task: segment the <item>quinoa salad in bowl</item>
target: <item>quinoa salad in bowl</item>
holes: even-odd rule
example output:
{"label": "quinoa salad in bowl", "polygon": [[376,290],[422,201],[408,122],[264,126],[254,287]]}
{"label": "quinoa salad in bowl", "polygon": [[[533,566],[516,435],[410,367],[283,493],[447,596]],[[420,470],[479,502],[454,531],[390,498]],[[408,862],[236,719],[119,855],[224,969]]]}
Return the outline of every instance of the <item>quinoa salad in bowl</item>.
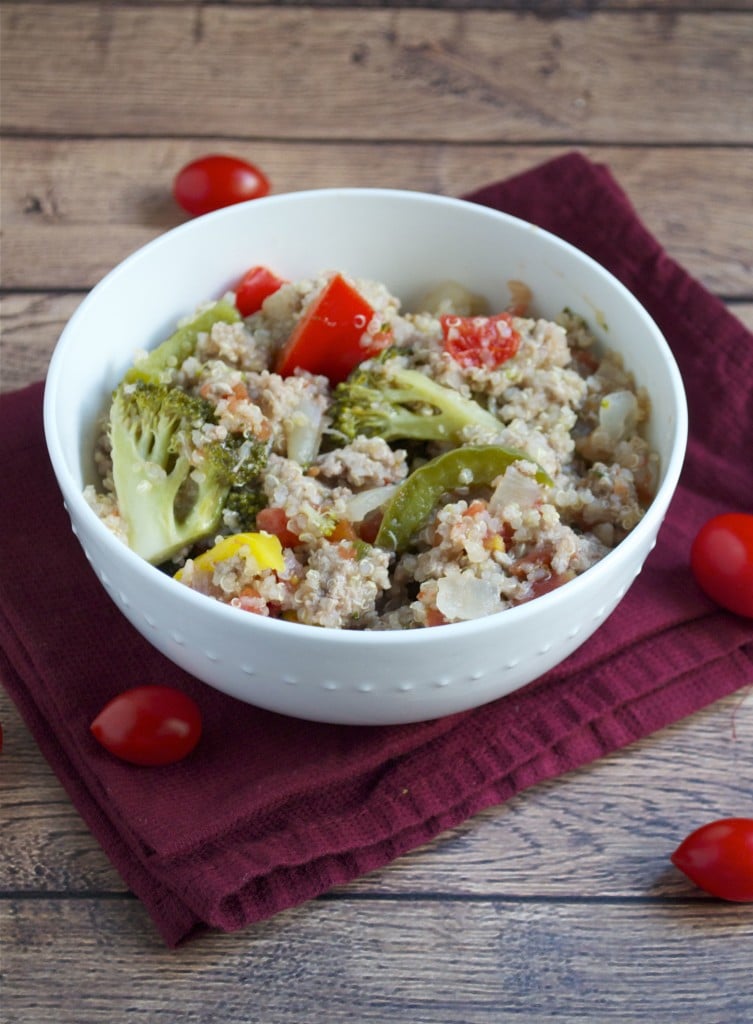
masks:
{"label": "quinoa salad in bowl", "polygon": [[583,317],[565,309],[552,321],[536,315],[537,299],[522,282],[510,281],[508,308],[492,309],[464,285],[442,281],[408,310],[384,284],[335,270],[297,281],[277,277],[282,268],[254,267],[223,298],[200,305],[155,349],[138,353],[117,387],[98,431],[96,460],[100,481],[85,487],[85,498],[105,525],[136,553],[184,586],[248,614],[343,630],[409,630],[477,619],[529,602],[581,575],[616,547],[639,523],[656,490],[660,464],[644,433],[651,414],[649,399],[615,352],[597,341]]}

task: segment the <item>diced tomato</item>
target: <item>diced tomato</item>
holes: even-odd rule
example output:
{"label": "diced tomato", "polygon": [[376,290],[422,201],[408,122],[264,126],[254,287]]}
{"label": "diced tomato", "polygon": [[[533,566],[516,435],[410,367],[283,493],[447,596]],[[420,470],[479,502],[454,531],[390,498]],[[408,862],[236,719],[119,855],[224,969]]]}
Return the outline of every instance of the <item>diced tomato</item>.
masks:
{"label": "diced tomato", "polygon": [[274,507],[266,507],[258,512],[256,518],[256,525],[259,530],[277,536],[283,547],[294,547],[300,543],[299,536],[289,529],[287,516],[282,508]]}
{"label": "diced tomato", "polygon": [[264,266],[256,266],[249,269],[241,279],[235,289],[236,306],[242,317],[247,317],[258,311],[267,297],[277,291],[285,282]]}
{"label": "diced tomato", "polygon": [[465,317],[446,315],[440,317],[444,340],[444,350],[463,367],[486,367],[492,369],[496,368],[516,354],[520,343],[520,336],[513,326],[511,313],[506,312],[491,316],[479,316]]}
{"label": "diced tomato", "polygon": [[254,587],[244,587],[239,596],[232,599],[230,603],[234,606],[250,613],[273,618],[279,618],[281,615],[281,607],[279,603],[265,600]]}
{"label": "diced tomato", "polygon": [[510,291],[511,299],[510,303],[506,306],[506,312],[518,316],[524,316],[527,314],[532,302],[533,296],[530,287],[524,283],[518,280],[509,280],[507,283]]}
{"label": "diced tomato", "polygon": [[487,503],[479,499],[474,499],[463,513],[463,515],[473,517],[484,511],[487,507]]}
{"label": "diced tomato", "polygon": [[445,624],[447,620],[443,614],[435,606],[429,606],[426,610],[425,623],[427,627],[432,627]]}
{"label": "diced tomato", "polygon": [[361,540],[369,544],[374,544],[383,518],[383,513],[382,509],[377,509],[367,515],[358,526],[358,533]]}
{"label": "diced tomato", "polygon": [[347,541],[354,542],[359,539],[357,534],[353,526],[347,519],[338,521],[333,529],[327,537],[327,540],[333,543],[337,543],[341,541]]}
{"label": "diced tomato", "polygon": [[556,589],[568,582],[574,578],[574,573],[569,571],[563,574],[553,573],[543,578],[533,581],[530,598],[539,597]]}
{"label": "diced tomato", "polygon": [[342,382],[360,362],[376,354],[389,344],[389,334],[382,332],[372,336],[366,332],[375,313],[367,301],[340,274],[336,274],[313,301],[281,351],[275,369],[282,376],[290,376],[297,367],[326,377],[334,384]]}
{"label": "diced tomato", "polygon": [[257,591],[250,587],[246,587],[241,591],[240,595],[232,599],[231,604],[247,612],[264,616],[269,616],[269,609],[266,601],[261,597]]}
{"label": "diced tomato", "polygon": [[572,359],[574,367],[581,376],[588,377],[596,371],[599,365],[599,359],[596,354],[589,349],[575,349],[572,355]]}
{"label": "diced tomato", "polygon": [[510,573],[520,579],[528,578],[533,570],[542,570],[546,575],[545,580],[552,576],[551,561],[553,554],[553,547],[550,541],[546,541],[532,548],[516,560],[510,567]]}

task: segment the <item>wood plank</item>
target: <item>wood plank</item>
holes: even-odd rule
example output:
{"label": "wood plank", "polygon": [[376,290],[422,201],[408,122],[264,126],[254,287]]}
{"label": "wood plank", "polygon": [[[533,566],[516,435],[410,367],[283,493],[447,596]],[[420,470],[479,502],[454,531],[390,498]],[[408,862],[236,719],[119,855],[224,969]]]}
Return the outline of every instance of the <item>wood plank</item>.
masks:
{"label": "wood plank", "polygon": [[731,312],[745,325],[747,329],[753,332],[753,303],[735,303],[730,305]]}
{"label": "wood plank", "polygon": [[[753,812],[753,686],[657,734],[560,779],[537,786],[500,807],[490,809],[381,870],[356,881],[341,891],[349,893],[445,893],[534,897],[541,895],[616,897],[680,896],[696,891],[669,865],[668,856],[685,834],[709,819]],[[123,892],[123,884],[74,810],[4,693],[0,693],[0,716],[6,736],[3,769],[3,843],[0,849],[0,891],[59,892]],[[553,827],[558,841],[550,843]]]}
{"label": "wood plank", "polygon": [[[739,1024],[749,1020],[751,989],[750,965],[739,950],[753,940],[753,920],[744,907],[699,901],[686,904],[552,903],[544,901],[318,901],[235,935],[208,934],[174,952],[162,948],[141,907],[129,901],[8,901],[2,906],[8,983],[3,999],[7,1024],[54,1020],[60,1024],[94,1024],[103,1020],[207,1022],[274,1020],[277,1024],[321,1020],[324,997],[327,1023],[400,1021],[415,1024],[500,1024],[521,1020],[635,1024],[697,1021]],[[608,965],[603,961],[604,948],[611,950]]]}
{"label": "wood plank", "polygon": [[[304,6],[315,8],[408,8],[446,10],[502,11],[521,12],[521,0],[275,0],[275,6],[297,8]],[[525,0],[526,13],[549,19],[577,18],[599,11],[632,11],[655,10],[657,5],[645,0]],[[269,0],[213,0],[226,6],[269,7]],[[692,10],[697,13],[703,11],[718,11],[720,6],[717,0],[692,0]],[[687,0],[662,0],[662,9],[668,12],[685,11],[691,6]],[[750,11],[749,0],[724,0],[724,11]],[[160,7],[186,6],[193,7],[197,0],[160,0]],[[153,6],[154,0],[127,0],[129,7]],[[80,6],[81,0],[47,0],[56,5]]]}
{"label": "wood plank", "polygon": [[83,298],[83,293],[65,294],[23,293],[6,295],[0,299],[0,393],[15,390],[44,377],[52,351],[63,328]]}
{"label": "wood plank", "polygon": [[[454,146],[437,143],[376,145],[335,143],[256,143],[222,140],[46,140],[5,139],[0,198],[5,235],[3,247],[3,286],[8,290],[88,289],[131,251],[186,219],[170,195],[173,176],[185,162],[200,154],[222,148],[259,162],[270,174],[275,193],[311,188],[348,186],[407,188],[459,196],[490,182],[516,174],[567,151],[569,147]],[[585,147],[582,152],[596,161],[607,163],[649,228],[673,256],[713,292],[749,300],[753,295],[753,221],[747,216],[753,191],[753,149],[602,147]]]}
{"label": "wood plank", "polygon": [[15,706],[0,685],[0,720],[3,730],[3,752],[0,756],[3,781],[0,791],[0,819],[3,823],[4,838],[0,848],[0,894],[10,892],[125,892],[125,885],[71,803],[69,797],[43,757]]}
{"label": "wood plank", "polygon": [[[577,146],[609,164],[648,225],[674,256],[753,328],[753,223],[749,216],[753,179],[753,10],[748,0],[671,0],[362,0],[115,0],[24,2],[0,3],[2,291],[0,295],[0,392],[40,378],[59,332],[89,287],[129,252],[183,219],[168,196],[174,170],[191,157],[222,146],[261,162],[280,191],[337,184],[388,185],[459,194]],[[666,856],[678,838],[701,821],[729,813],[753,813],[753,687],[569,776],[546,783],[480,815],[379,871],[234,936],[208,934],[177,951],[166,951],[142,905],[132,897],[83,823],[0,686],[5,745],[0,761],[0,932],[3,942],[2,1024],[248,1021],[407,1024],[511,1024],[518,1021],[749,1024],[753,1002],[750,957],[753,923],[748,908],[706,900],[670,866]]]}
{"label": "wood plank", "polygon": [[[753,140],[753,68],[747,59],[753,40],[753,19],[744,12],[703,13],[653,10],[594,13],[555,21],[516,11],[465,11],[193,4],[171,8],[168,18],[159,4],[140,6],[102,4],[54,5],[15,2],[3,5],[5,132],[100,135],[189,135],[197,133],[196,99],[207,134],[236,136],[241,125],[250,137],[282,139],[360,139],[488,141],[576,140],[595,142],[621,141],[750,144]],[[347,83],[347,89],[332,89],[336,81]]]}

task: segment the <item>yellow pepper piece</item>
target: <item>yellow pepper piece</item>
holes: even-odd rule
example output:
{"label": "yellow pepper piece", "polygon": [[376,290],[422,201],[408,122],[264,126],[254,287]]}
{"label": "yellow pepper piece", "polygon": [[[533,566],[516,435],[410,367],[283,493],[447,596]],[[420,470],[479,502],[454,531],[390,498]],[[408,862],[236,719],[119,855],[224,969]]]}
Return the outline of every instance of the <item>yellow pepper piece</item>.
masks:
{"label": "yellow pepper piece", "polygon": [[[285,565],[280,540],[274,535],[262,532],[236,534],[222,539],[210,549],[197,556],[193,561],[196,568],[203,571],[211,571],[218,562],[225,561],[238,553],[247,561],[251,559],[258,570],[270,569],[281,572]],[[175,579],[181,579],[182,569],[175,574]]]}

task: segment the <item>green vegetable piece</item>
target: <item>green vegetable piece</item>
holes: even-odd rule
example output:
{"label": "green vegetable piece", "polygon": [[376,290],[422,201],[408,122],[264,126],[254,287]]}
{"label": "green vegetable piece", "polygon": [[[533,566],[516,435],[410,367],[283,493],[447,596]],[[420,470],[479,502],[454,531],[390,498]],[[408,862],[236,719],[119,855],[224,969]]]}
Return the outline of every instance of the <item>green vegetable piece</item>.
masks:
{"label": "green vegetable piece", "polygon": [[[422,527],[443,494],[464,486],[490,484],[514,462],[520,460],[532,461],[527,454],[499,446],[468,446],[446,452],[418,468],[400,485],[385,508],[383,519],[375,541],[376,546],[398,552],[405,549],[416,532]],[[540,466],[535,477],[539,483],[552,484],[552,480]]]}
{"label": "green vegetable piece", "polygon": [[119,510],[127,530],[129,546],[149,562],[159,564],[219,529],[224,508],[234,512],[241,526],[254,519],[264,499],[258,481],[267,459],[267,446],[253,439],[230,435],[226,440],[203,443],[200,474],[194,474],[196,448],[193,436],[195,427],[214,420],[211,403],[168,385],[138,381],[134,384],[122,384],[116,389],[110,411],[109,435],[111,444],[112,472]]}
{"label": "green vegetable piece", "polygon": [[124,379],[127,384],[141,381],[156,384],[164,383],[164,371],[177,368],[194,352],[200,334],[209,332],[215,323],[222,322],[230,324],[240,321],[241,317],[236,307],[223,298],[181,326],[167,339],[150,352],[146,358],[128,370]]}
{"label": "green vegetable piece", "polygon": [[378,436],[387,441],[412,439],[416,440],[457,441],[468,427],[482,428],[492,439],[502,428],[500,421],[473,398],[466,397],[453,388],[441,385],[421,371],[404,367],[395,359],[389,359],[385,357],[374,359],[358,367],[347,380],[339,384],[335,390],[332,414],[334,430],[351,440],[360,435],[369,437]]}

